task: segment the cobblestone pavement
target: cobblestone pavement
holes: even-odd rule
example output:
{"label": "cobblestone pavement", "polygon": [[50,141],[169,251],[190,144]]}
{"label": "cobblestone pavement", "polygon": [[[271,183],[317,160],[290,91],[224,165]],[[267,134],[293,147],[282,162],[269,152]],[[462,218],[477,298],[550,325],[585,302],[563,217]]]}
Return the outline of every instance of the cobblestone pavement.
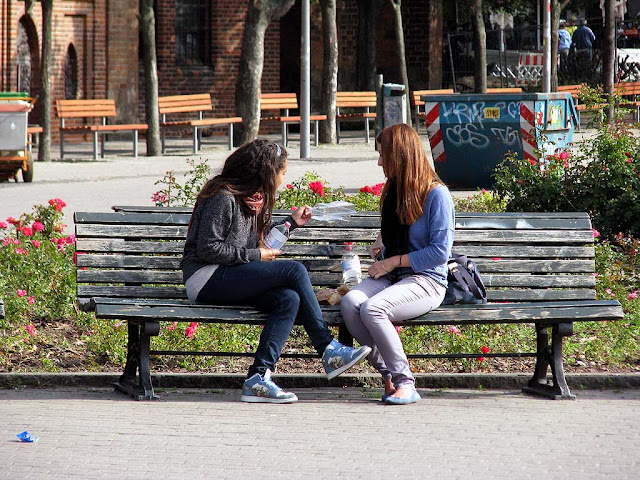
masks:
{"label": "cobblestone pavement", "polygon": [[[107,389],[0,390],[0,478],[14,479],[73,478],[115,478],[310,479],[331,478],[364,479],[411,478],[462,479],[631,479],[639,477],[640,417],[640,391],[579,391],[577,401],[554,401],[524,396],[515,391],[421,390],[423,402],[405,407],[383,406],[379,401],[380,389],[326,388],[318,389],[295,389],[301,401],[292,405],[242,404],[237,390],[171,390],[161,392],[161,402],[136,402]],[[16,442],[15,434],[26,430],[41,438],[37,444]]]}

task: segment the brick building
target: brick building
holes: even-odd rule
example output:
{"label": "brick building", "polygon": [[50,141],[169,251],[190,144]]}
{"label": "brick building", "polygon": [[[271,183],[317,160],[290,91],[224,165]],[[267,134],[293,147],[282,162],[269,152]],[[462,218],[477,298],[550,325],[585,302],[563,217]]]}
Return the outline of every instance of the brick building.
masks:
{"label": "brick building", "polygon": [[[68,0],[53,2],[53,59],[51,84],[54,98],[114,98],[118,107],[120,122],[137,122],[144,119],[144,85],[137,16],[139,0]],[[156,0],[156,30],[159,90],[161,95],[211,92],[218,115],[235,115],[235,87],[247,0]],[[42,21],[40,2],[35,2],[30,12],[25,12],[25,0],[0,0],[0,91],[28,91],[33,97],[39,94]],[[300,6],[298,1],[287,15],[267,28],[265,40],[265,61],[262,86],[264,92],[299,90],[300,40]],[[403,4],[407,60],[412,88],[425,88],[439,84],[438,68],[429,68],[429,26],[437,22],[430,21],[427,5],[438,1],[406,0]],[[353,90],[357,76],[358,0],[338,1],[339,61],[339,90]],[[395,29],[392,8],[386,4],[380,13],[377,32],[378,72],[385,74],[385,81],[400,82],[399,65],[395,51]],[[316,3],[312,8],[312,92],[320,92],[322,61],[321,21],[320,8]],[[38,110],[33,110],[30,123],[38,123]],[[312,98],[312,106],[319,105],[319,98]]]}

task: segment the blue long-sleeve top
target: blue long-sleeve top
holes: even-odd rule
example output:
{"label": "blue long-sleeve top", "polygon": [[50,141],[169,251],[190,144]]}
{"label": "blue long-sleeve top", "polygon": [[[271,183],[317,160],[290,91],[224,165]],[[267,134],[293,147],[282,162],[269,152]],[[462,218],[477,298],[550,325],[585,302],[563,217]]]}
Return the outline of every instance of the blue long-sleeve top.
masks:
{"label": "blue long-sleeve top", "polygon": [[446,287],[447,283],[447,262],[451,255],[455,226],[455,210],[452,197],[448,189],[442,184],[431,190],[425,201],[422,215],[409,228],[408,242],[409,246],[409,257],[412,271],[431,277]]}

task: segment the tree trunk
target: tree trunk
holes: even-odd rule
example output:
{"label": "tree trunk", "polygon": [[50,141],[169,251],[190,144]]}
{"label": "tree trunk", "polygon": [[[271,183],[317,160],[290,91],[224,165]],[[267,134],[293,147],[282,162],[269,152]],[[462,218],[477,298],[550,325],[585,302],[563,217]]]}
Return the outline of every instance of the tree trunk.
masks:
{"label": "tree trunk", "polygon": [[41,117],[40,121],[43,128],[43,132],[39,142],[38,157],[39,161],[47,162],[51,160],[51,94],[50,69],[52,61],[52,44],[53,0],[42,0],[41,4],[42,10],[42,47],[40,100],[41,102]]}
{"label": "tree trunk", "polygon": [[155,37],[155,21],[153,7],[153,0],[142,0],[140,3],[140,26],[142,34],[142,42],[145,82],[145,116],[148,127],[146,134],[147,156],[159,156],[162,155],[160,133],[158,103],[158,84],[156,50]]}
{"label": "tree trunk", "polygon": [[486,47],[486,34],[482,10],[482,0],[472,0],[471,7],[471,11],[474,45],[474,85],[476,93],[486,93],[487,85]]}
{"label": "tree trunk", "polygon": [[250,0],[243,35],[242,49],[240,58],[235,101],[237,114],[243,118],[243,122],[239,126],[238,133],[236,137],[238,144],[244,144],[256,138],[259,128],[260,110],[261,81],[264,62],[264,45],[265,33],[269,23],[282,17],[291,7],[296,0]]}
{"label": "tree trunk", "polygon": [[378,13],[385,0],[359,0],[358,53],[358,58],[356,88],[361,91],[370,91],[375,90],[376,58],[376,28]]}
{"label": "tree trunk", "polygon": [[337,139],[336,128],[336,101],[338,66],[338,38],[336,16],[336,0],[320,0],[322,15],[323,57],[322,88],[322,113],[327,114],[327,121],[321,122],[320,131],[320,141],[324,143],[336,143]]}
{"label": "tree trunk", "polygon": [[602,81],[605,93],[609,98],[608,106],[606,110],[606,115],[609,122],[613,121],[614,117],[614,106],[611,100],[614,88],[615,62],[615,35],[616,31],[615,20],[615,0],[605,0],[604,4],[605,10],[604,12],[605,22],[603,33],[603,58]]}
{"label": "tree trunk", "polygon": [[443,80],[443,0],[429,0],[428,13],[428,34],[429,38],[428,47],[428,67],[427,76],[429,89],[441,89]]}
{"label": "tree trunk", "polygon": [[399,58],[402,80],[405,87],[405,92],[407,116],[407,124],[412,126],[412,121],[410,97],[410,88],[409,84],[406,59],[405,48],[404,34],[402,17],[401,0],[388,0],[394,9],[396,25],[396,35],[397,53]]}

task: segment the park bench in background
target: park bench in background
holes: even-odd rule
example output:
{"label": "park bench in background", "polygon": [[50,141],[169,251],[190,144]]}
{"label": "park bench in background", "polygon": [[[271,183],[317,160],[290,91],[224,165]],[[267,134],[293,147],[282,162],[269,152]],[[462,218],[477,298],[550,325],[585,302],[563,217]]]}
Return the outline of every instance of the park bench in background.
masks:
{"label": "park bench in background", "polygon": [[[138,157],[138,132],[147,130],[148,126],[144,124],[121,124],[107,125],[107,118],[117,116],[115,101],[111,99],[86,99],[84,100],[56,100],[56,114],[60,120],[60,151],[61,159],[64,159],[64,140],[66,135],[73,134],[93,134],[93,159],[98,160],[98,139],[100,135],[100,155],[104,159],[105,151],[105,142],[104,135],[126,132],[133,132],[133,151],[134,157]],[[100,123],[85,123],[96,118],[100,118]],[[74,125],[68,125],[67,120],[73,121]]]}
{"label": "park bench in background", "polygon": [[[222,126],[227,126],[228,130],[228,144],[230,151],[233,147],[233,124],[242,122],[242,117],[208,118],[204,118],[203,112],[213,110],[211,96],[208,92],[203,94],[176,95],[159,97],[158,102],[159,112],[161,116],[160,122],[162,147],[162,154],[166,153],[166,145],[165,130],[168,128],[183,128],[188,127],[193,129],[193,153],[197,153],[202,148],[202,128],[212,128]],[[197,118],[184,118],[189,114],[193,114],[197,112]],[[168,115],[175,117],[179,115],[180,119],[167,120]]]}
{"label": "park bench in background", "polygon": [[[269,112],[260,118],[260,123],[279,122],[282,126],[282,144],[286,147],[288,144],[288,125],[293,124],[300,124],[301,120],[300,115],[291,115],[289,111],[298,109],[297,97],[295,93],[262,93],[260,101],[260,108],[261,112]],[[318,122],[327,119],[326,115],[319,114],[317,115],[310,115],[310,121],[314,126],[314,140],[315,146],[318,146],[318,139],[319,131]]]}
{"label": "park bench in background", "polygon": [[522,93],[522,88],[518,87],[499,87],[495,88],[487,88],[487,92],[485,93],[492,94],[503,94],[518,93]]}
{"label": "park bench in background", "polygon": [[[564,378],[562,351],[563,337],[573,334],[573,322],[622,319],[621,305],[615,300],[596,300],[595,292],[593,231],[587,213],[519,213],[485,214],[459,213],[456,219],[455,251],[468,255],[477,262],[487,287],[489,304],[443,306],[423,316],[396,323],[403,326],[481,324],[489,325],[522,323],[531,325],[537,351],[529,353],[410,354],[409,358],[537,357],[534,373],[525,391],[555,398],[573,398]],[[117,388],[139,399],[155,399],[150,374],[150,355],[176,354],[175,351],[151,351],[151,337],[160,334],[160,323],[173,321],[240,324],[262,324],[264,315],[248,307],[191,304],[186,298],[179,266],[191,209],[163,207],[114,207],[115,213],[75,212],[77,251],[85,253],[77,256],[77,294],[80,305],[87,310],[95,310],[97,319],[127,320],[129,336],[127,362]],[[292,233],[291,240],[283,248],[283,257],[298,259],[308,268],[312,284],[317,287],[337,287],[341,281],[341,257],[346,251],[344,242],[360,242],[352,247],[361,256],[364,270],[368,267],[367,245],[377,237],[380,222],[378,212],[357,212],[348,222],[322,223],[314,221]],[[339,327],[339,339],[344,343],[350,340],[337,306],[324,306],[323,311],[328,324]],[[206,352],[213,356],[238,355],[228,352]],[[551,366],[552,383],[547,385],[547,369]],[[308,357],[313,355],[285,354],[285,356]],[[276,212],[275,217],[282,217],[289,212]]]}
{"label": "park bench in background", "polygon": [[640,122],[640,103],[637,99],[640,94],[640,82],[622,82],[614,84],[614,92],[622,96],[623,99],[619,106],[619,107],[632,110],[634,113],[633,117],[635,122]]}
{"label": "park bench in background", "polygon": [[422,95],[454,94],[453,89],[439,89],[435,90],[416,90],[411,93],[411,97],[412,103],[414,107],[414,127],[419,134],[420,131],[420,121],[424,122],[426,117],[425,106],[425,102],[420,99]]}
{"label": "park bench in background", "polygon": [[370,121],[375,121],[376,113],[377,96],[375,91],[353,92],[339,92],[336,93],[336,102],[337,142],[340,143],[341,136],[341,123],[345,121],[364,121],[366,143],[370,143]]}

